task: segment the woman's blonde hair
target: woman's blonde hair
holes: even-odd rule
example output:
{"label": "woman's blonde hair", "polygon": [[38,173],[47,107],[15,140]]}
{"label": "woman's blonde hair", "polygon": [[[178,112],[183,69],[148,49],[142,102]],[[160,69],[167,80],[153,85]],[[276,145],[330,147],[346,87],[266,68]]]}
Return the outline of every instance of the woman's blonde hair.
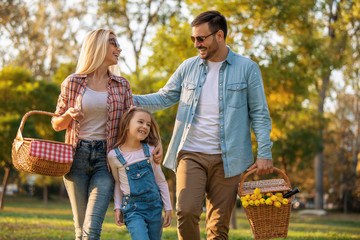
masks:
{"label": "woman's blonde hair", "polygon": [[[98,29],[90,32],[86,37],[83,43],[77,65],[76,70],[76,74],[88,74],[94,72],[103,62],[106,56],[108,45],[109,47],[108,41],[111,33],[112,34],[116,35],[113,30]],[[120,70],[118,64],[111,66],[110,65],[109,69],[112,73],[116,75],[120,75]]]}
{"label": "woman's blonde hair", "polygon": [[122,117],[119,126],[118,132],[119,134],[116,142],[113,147],[114,148],[115,148],[125,143],[128,133],[128,128],[131,120],[137,111],[138,112],[143,112],[148,113],[151,119],[151,123],[149,135],[145,138],[142,142],[148,143],[149,145],[156,146],[159,142],[160,144],[161,138],[159,132],[159,128],[152,114],[148,111],[140,107],[136,107],[126,112],[125,113]]}

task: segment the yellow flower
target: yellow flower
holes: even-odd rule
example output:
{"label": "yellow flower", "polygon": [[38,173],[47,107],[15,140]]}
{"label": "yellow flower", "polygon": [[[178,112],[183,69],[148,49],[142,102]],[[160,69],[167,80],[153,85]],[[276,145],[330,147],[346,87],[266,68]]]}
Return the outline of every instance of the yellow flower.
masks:
{"label": "yellow flower", "polygon": [[240,198],[241,202],[246,201],[246,198],[244,197],[242,197]]}
{"label": "yellow flower", "polygon": [[273,203],[273,201],[269,198],[267,199],[266,199],[265,203],[268,205],[272,205]]}
{"label": "yellow flower", "polygon": [[271,197],[272,195],[272,193],[266,193],[266,196]]}
{"label": "yellow flower", "polygon": [[269,198],[273,201],[279,200],[277,199],[279,198],[275,195],[273,195]]}
{"label": "yellow flower", "polygon": [[253,206],[254,205],[254,201],[253,200],[249,200],[248,202],[250,206]]}
{"label": "yellow flower", "polygon": [[287,200],[286,198],[282,200],[282,203],[286,205],[287,203],[288,205],[288,198]]}
{"label": "yellow flower", "polygon": [[260,201],[259,200],[255,200],[254,203],[257,207],[258,206],[260,205]]}
{"label": "yellow flower", "polygon": [[243,207],[245,208],[249,206],[249,205],[248,201],[243,201],[242,204]]}
{"label": "yellow flower", "polygon": [[267,201],[263,198],[262,198],[259,200],[261,204],[265,204],[265,201]]}
{"label": "yellow flower", "polygon": [[279,201],[275,201],[277,202],[274,202],[274,206],[277,207],[281,207],[281,203]]}
{"label": "yellow flower", "polygon": [[275,194],[277,197],[283,197],[283,194],[280,192],[279,192]]}
{"label": "yellow flower", "polygon": [[260,200],[263,196],[260,194],[261,195],[257,195],[257,199]]}
{"label": "yellow flower", "polygon": [[257,198],[257,196],[253,194],[253,195],[250,196],[251,200],[256,200]]}
{"label": "yellow flower", "polygon": [[256,195],[260,195],[261,190],[259,188],[255,188],[254,193]]}
{"label": "yellow flower", "polygon": [[250,198],[251,200],[250,195],[247,195],[245,196],[246,200],[250,200]]}

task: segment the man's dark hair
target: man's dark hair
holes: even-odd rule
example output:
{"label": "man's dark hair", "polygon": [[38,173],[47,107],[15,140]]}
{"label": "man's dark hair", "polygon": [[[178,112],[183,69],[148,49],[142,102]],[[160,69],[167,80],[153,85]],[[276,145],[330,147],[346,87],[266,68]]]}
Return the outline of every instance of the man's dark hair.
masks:
{"label": "man's dark hair", "polygon": [[222,30],[224,33],[224,39],[226,39],[227,33],[227,22],[225,18],[220,12],[216,11],[207,11],[200,14],[192,21],[191,26],[192,27],[202,24],[207,22],[209,26],[210,31],[213,32],[217,31],[218,30]]}

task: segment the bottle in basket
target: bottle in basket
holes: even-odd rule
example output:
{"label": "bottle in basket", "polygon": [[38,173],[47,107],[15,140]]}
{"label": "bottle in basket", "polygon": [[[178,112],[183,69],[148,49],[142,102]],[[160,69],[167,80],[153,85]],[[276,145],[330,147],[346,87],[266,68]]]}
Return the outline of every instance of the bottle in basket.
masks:
{"label": "bottle in basket", "polygon": [[283,195],[284,198],[288,198],[296,194],[297,193],[298,193],[301,191],[297,188],[299,187],[295,187],[295,188],[291,190]]}

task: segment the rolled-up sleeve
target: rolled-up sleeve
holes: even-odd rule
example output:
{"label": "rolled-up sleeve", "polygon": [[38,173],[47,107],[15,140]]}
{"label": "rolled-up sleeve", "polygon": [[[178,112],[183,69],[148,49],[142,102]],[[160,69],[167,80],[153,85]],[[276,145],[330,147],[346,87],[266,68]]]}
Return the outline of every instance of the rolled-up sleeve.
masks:
{"label": "rolled-up sleeve", "polygon": [[61,86],[61,90],[60,94],[58,98],[55,114],[62,115],[67,111],[69,103],[69,83],[70,85],[69,77],[62,82]]}
{"label": "rolled-up sleeve", "polygon": [[178,102],[180,98],[181,92],[182,73],[183,69],[182,64],[169,79],[164,87],[162,88],[156,93],[141,95],[133,95],[134,102],[135,106],[140,106],[147,109],[152,112],[154,112],[165,109],[172,106]]}

